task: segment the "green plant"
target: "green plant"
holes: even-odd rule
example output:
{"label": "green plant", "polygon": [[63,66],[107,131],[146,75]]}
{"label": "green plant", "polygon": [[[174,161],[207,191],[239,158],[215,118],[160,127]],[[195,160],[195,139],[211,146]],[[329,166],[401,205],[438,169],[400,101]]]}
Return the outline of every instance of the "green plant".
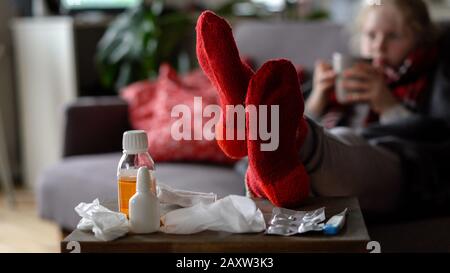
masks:
{"label": "green plant", "polygon": [[118,91],[123,87],[133,82],[157,76],[159,67],[161,63],[166,62],[170,63],[173,67],[178,68],[179,47],[180,43],[185,36],[188,30],[193,26],[192,21],[188,16],[180,12],[173,10],[164,10],[163,1],[153,1],[151,5],[144,3],[136,7],[126,11],[111,23],[98,45],[96,57],[102,83],[105,88]]}

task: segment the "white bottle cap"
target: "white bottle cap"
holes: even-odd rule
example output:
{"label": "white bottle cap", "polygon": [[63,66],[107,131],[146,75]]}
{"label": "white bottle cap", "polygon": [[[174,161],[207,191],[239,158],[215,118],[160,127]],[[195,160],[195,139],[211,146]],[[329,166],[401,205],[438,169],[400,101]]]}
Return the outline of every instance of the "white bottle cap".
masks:
{"label": "white bottle cap", "polygon": [[140,167],[138,171],[137,178],[136,192],[150,192],[151,190],[151,180],[150,173],[147,167]]}
{"label": "white bottle cap", "polygon": [[123,135],[123,150],[127,152],[128,153],[136,153],[147,152],[148,148],[148,140],[146,132],[142,130],[134,130],[130,131],[126,131]]}

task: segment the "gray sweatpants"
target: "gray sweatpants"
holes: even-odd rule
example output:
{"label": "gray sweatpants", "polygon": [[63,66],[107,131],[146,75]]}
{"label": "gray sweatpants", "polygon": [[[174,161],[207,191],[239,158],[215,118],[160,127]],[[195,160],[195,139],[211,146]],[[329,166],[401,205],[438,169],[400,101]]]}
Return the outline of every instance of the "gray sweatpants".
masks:
{"label": "gray sweatpants", "polygon": [[361,136],[353,129],[341,127],[326,130],[312,120],[308,120],[309,130],[307,138],[300,152],[300,157],[310,177],[311,190],[313,195],[320,196],[355,196],[359,198],[360,205],[363,209],[375,212],[385,212],[395,208],[398,204],[403,181],[401,169],[401,162],[397,155],[382,147],[372,144]]}

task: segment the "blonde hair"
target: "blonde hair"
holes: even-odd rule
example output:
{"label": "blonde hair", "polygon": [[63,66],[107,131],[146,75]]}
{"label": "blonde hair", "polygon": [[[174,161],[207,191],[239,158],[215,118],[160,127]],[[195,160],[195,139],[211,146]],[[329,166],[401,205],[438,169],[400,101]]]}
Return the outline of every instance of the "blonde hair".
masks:
{"label": "blonde hair", "polygon": [[352,27],[353,38],[352,40],[354,48],[360,39],[362,26],[367,16],[370,11],[383,5],[389,4],[398,9],[398,10],[403,16],[403,18],[408,27],[414,34],[417,40],[418,46],[427,46],[435,43],[437,39],[438,35],[437,27],[435,25],[432,21],[426,3],[422,0],[387,0],[369,1],[365,0],[362,5],[356,19],[356,23]]}

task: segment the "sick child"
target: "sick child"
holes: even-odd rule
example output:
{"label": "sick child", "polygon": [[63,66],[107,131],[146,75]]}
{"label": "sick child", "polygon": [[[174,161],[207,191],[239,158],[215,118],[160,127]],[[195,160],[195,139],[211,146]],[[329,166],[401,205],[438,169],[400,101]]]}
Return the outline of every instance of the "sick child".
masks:
{"label": "sick child", "polygon": [[[217,140],[220,147],[229,157],[236,158],[248,157],[248,166],[245,182],[251,196],[268,198],[275,205],[285,207],[298,207],[308,196],[357,196],[364,211],[378,213],[390,212],[409,206],[416,205],[423,208],[450,201],[449,178],[443,162],[450,162],[449,127],[450,121],[450,92],[448,78],[448,62],[442,62],[445,58],[440,41],[423,0],[384,0],[378,5],[366,5],[362,7],[358,17],[355,32],[359,46],[359,54],[372,62],[358,62],[342,73],[342,85],[346,93],[345,102],[337,103],[335,93],[337,76],[330,64],[319,60],[315,68],[313,87],[305,103],[295,67],[286,59],[268,61],[255,72],[241,60],[228,23],[211,12],[204,12],[199,18],[197,25],[197,54],[201,67],[218,91],[222,110],[220,121],[216,126],[216,135],[223,136],[230,120],[225,105],[279,105],[279,147],[274,151],[261,151],[260,144],[266,142],[259,138],[255,140],[248,137],[250,130],[247,119],[246,140],[229,140],[222,137]],[[349,123],[349,120],[358,120],[360,124]],[[358,111],[361,105],[366,107],[366,111]],[[243,128],[233,128],[237,131]]]}

